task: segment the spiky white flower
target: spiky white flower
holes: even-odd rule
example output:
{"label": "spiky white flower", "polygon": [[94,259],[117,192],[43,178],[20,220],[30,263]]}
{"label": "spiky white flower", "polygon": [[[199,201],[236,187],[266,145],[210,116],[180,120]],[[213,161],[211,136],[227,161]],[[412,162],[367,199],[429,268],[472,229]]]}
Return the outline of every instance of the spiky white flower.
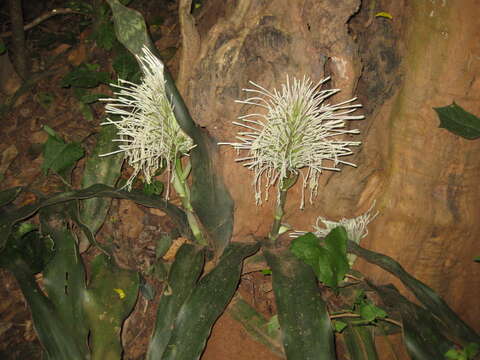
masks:
{"label": "spiky white flower", "polygon": [[180,128],[175,118],[172,105],[166,95],[163,63],[146,47],[142,47],[142,56],[137,56],[143,73],[143,77],[140,85],[120,79],[118,85],[111,85],[120,90],[115,93],[116,98],[101,99],[109,102],[106,106],[107,114],[120,116],[120,120],[108,118],[102,125],[113,125],[117,127],[119,139],[112,140],[119,143],[119,150],[101,155],[104,156],[123,152],[127,163],[135,169],[127,182],[126,187],[130,189],[135,178],[142,172],[146,183],[151,183],[153,177],[160,168],[165,167],[169,170],[173,161],[180,156],[187,154],[194,146],[192,141]]}
{"label": "spiky white flower", "polygon": [[281,90],[270,91],[251,81],[254,89],[242,89],[253,96],[237,102],[262,108],[260,113],[251,113],[238,118],[242,121],[233,123],[247,130],[238,133],[238,143],[220,143],[230,145],[240,151],[248,151],[248,155],[236,159],[255,172],[254,181],[256,204],[262,203],[262,192],[264,191],[267,200],[269,188],[279,181],[281,186],[288,176],[301,174],[303,178],[302,197],[301,207],[303,207],[303,191],[308,185],[311,201],[316,194],[319,176],[323,170],[340,170],[338,164],[355,165],[340,158],[353,154],[350,146],[359,146],[361,142],[344,140],[344,134],[358,134],[359,130],[347,130],[345,121],[363,119],[361,115],[351,115],[361,104],[354,104],[355,98],[333,105],[325,103],[326,99],[340,91],[339,89],[319,90],[329,78],[324,79],[316,84],[306,77],[301,80],[294,78],[292,83],[287,75],[286,84],[282,85]]}
{"label": "spiky white flower", "polygon": [[[369,209],[363,214],[357,217],[349,219],[343,218],[338,221],[327,220],[325,217],[318,217],[313,232],[317,237],[326,237],[330,232],[330,231],[339,226],[343,226],[346,230],[349,239],[359,244],[361,239],[368,235],[367,225],[377,217],[380,212],[371,213],[375,205],[375,200]],[[290,237],[297,237],[305,234],[307,231],[295,231],[290,234]],[[319,225],[323,222],[323,226]]]}

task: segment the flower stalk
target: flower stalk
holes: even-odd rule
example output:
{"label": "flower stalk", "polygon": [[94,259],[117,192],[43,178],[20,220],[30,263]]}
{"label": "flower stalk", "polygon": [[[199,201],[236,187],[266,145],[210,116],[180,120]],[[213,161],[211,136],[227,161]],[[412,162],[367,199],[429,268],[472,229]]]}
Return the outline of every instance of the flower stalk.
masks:
{"label": "flower stalk", "polygon": [[207,241],[205,239],[201,230],[200,225],[196,216],[195,215],[193,207],[191,203],[191,198],[189,186],[187,182],[187,179],[191,169],[191,164],[189,160],[185,168],[184,169],[181,158],[176,158],[174,166],[174,172],[172,180],[173,185],[175,190],[181,201],[184,210],[186,214],[188,223],[195,239],[200,245],[207,245]]}
{"label": "flower stalk", "polygon": [[280,230],[282,225],[282,220],[285,213],[284,209],[286,201],[288,191],[296,182],[298,178],[298,174],[290,174],[288,177],[282,180],[278,195],[274,212],[274,219],[271,230],[269,235],[269,239],[274,243],[277,241],[280,234]]}

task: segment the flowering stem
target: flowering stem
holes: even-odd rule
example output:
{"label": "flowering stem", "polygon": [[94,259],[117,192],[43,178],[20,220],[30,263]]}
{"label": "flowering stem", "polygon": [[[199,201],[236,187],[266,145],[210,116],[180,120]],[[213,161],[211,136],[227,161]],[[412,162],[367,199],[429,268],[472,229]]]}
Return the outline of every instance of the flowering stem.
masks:
{"label": "flowering stem", "polygon": [[184,169],[180,158],[176,158],[174,166],[173,185],[175,190],[179,196],[181,200],[183,208],[187,216],[187,220],[192,231],[194,237],[197,242],[201,245],[208,245],[200,229],[199,223],[194,213],[194,210],[191,204],[191,199],[189,187],[186,180],[190,172],[190,163],[188,163],[188,166]]}
{"label": "flowering stem", "polygon": [[269,235],[269,239],[273,242],[277,241],[280,234],[280,230],[282,221],[284,214],[284,208],[286,200],[288,190],[294,185],[298,178],[298,174],[290,174],[281,181],[279,193],[277,199],[276,205],[274,213],[274,219],[271,231]]}

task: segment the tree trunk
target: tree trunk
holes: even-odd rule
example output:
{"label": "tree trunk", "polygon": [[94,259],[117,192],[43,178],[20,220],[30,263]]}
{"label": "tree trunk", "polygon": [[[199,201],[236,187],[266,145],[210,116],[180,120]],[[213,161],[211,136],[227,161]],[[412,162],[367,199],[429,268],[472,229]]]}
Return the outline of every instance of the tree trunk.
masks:
{"label": "tree trunk", "polygon": [[[347,100],[356,92],[364,106],[365,120],[350,125],[361,130],[362,148],[351,160],[359,168],[345,167],[340,173],[324,172],[320,181],[319,194],[314,203],[299,211],[300,183],[288,198],[286,222],[296,229],[311,230],[317,216],[335,219],[355,217],[366,211],[375,198],[380,215],[369,227],[369,234],[361,245],[394,257],[411,273],[432,287],[476,330],[480,330],[478,299],[480,292],[480,278],[473,276],[479,265],[473,262],[474,257],[480,255],[480,191],[478,185],[480,170],[480,141],[465,140],[437,127],[439,122],[432,107],[444,106],[455,102],[474,114],[480,114],[480,50],[478,43],[480,32],[480,11],[475,0],[453,1],[363,1],[357,0],[333,1],[241,0],[234,2],[211,0],[205,3],[195,26],[193,17],[183,10],[183,52],[180,71],[180,87],[195,119],[222,142],[233,141],[238,128],[231,122],[246,111],[245,105],[236,104],[233,100],[246,98],[242,90],[250,79],[268,89],[279,88],[288,75],[300,78],[306,75],[317,81],[328,75],[332,76],[331,87],[343,89],[331,103]],[[221,169],[235,201],[235,237],[238,241],[252,234],[267,235],[271,222],[275,196],[261,207],[255,207],[252,183],[253,174],[234,160],[237,156],[230,148],[221,147]],[[356,266],[377,283],[394,281],[386,272],[359,261]],[[374,16],[379,12],[389,12],[394,19]]]}
{"label": "tree trunk", "polygon": [[22,7],[21,0],[8,0],[9,11],[11,23],[12,31],[12,42],[13,62],[16,69],[21,78],[25,79],[28,74],[27,58],[26,49],[24,26],[23,19],[23,12]]}

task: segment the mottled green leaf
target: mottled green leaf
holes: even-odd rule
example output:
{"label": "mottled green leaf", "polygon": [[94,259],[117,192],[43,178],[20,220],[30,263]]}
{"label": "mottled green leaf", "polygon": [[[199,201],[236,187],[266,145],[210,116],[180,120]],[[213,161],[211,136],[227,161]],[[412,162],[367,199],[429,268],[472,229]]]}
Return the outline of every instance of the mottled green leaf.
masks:
{"label": "mottled green leaf", "polygon": [[65,212],[63,206],[55,206],[44,208],[40,214],[40,219],[43,233],[50,236],[53,240],[55,247],[55,254],[43,271],[43,284],[48,295],[48,298],[52,303],[60,319],[65,326],[69,327],[69,336],[72,336],[80,349],[86,354],[89,352],[87,343],[88,327],[83,308],[83,298],[86,287],[85,272],[83,264],[78,252],[76,241],[69,229],[67,227],[67,223],[64,217]]}
{"label": "mottled green leaf", "polygon": [[160,359],[166,350],[167,346],[172,334],[177,316],[180,309],[188,297],[192,292],[202,272],[204,261],[204,251],[191,244],[183,244],[176,254],[175,260],[171,267],[167,282],[170,287],[169,294],[165,290],[162,296],[157,311],[157,316],[155,325],[155,329],[149,344],[147,356],[146,360],[153,360]]}
{"label": "mottled green leaf", "polygon": [[274,353],[284,359],[283,347],[281,339],[281,332],[277,314],[268,320],[237,293],[227,308],[227,313],[234,319],[239,322],[253,339],[265,345]]}
{"label": "mottled green leaf", "polygon": [[475,139],[480,137],[480,118],[466,111],[454,102],[452,104],[444,107],[433,108],[437,113],[440,120],[439,128],[444,128],[453,133],[467,139]]}
{"label": "mottled green leaf", "polygon": [[[100,183],[109,186],[114,186],[119,178],[123,161],[123,154],[115,154],[107,156],[99,156],[117,150],[117,144],[111,141],[117,137],[117,131],[115,126],[102,126],[97,137],[97,143],[93,151],[86,160],[85,167],[82,179],[82,187],[85,188]],[[95,234],[103,223],[107,214],[111,201],[110,199],[100,198],[92,198],[81,202],[80,213],[81,221]]]}
{"label": "mottled green leaf", "polygon": [[273,250],[264,250],[264,254],[272,271],[273,288],[278,312],[278,316],[283,335],[283,341],[286,357],[290,360],[329,360],[336,359],[333,332],[331,323],[326,306],[320,295],[316,278],[312,268],[300,261],[288,251],[281,251]]}
{"label": "mottled green leaf", "polygon": [[130,52],[137,55],[141,55],[142,51],[141,50],[144,45],[148,46],[151,50],[155,49],[149,37],[143,16],[138,12],[123,5],[117,0],[107,0],[107,2],[110,6],[112,10],[114,19],[114,25],[117,38]]}
{"label": "mottled green leaf", "polygon": [[84,299],[85,313],[88,319],[90,327],[90,336],[91,360],[117,360],[121,358],[122,350],[120,334],[123,322],[133,309],[137,298],[139,287],[139,276],[137,272],[120,268],[115,264],[113,260],[102,254],[95,257],[91,264],[91,273],[89,286]]}
{"label": "mottled green leaf", "polygon": [[38,337],[45,351],[45,358],[51,360],[61,360],[65,359],[74,360],[85,360],[88,355],[85,351],[85,347],[79,345],[76,340],[79,340],[73,334],[71,328],[62,321],[55,307],[39,287],[33,274],[34,273],[25,262],[20,259],[16,259],[9,268],[15,277],[30,309],[34,327]]}
{"label": "mottled green leaf", "polygon": [[260,245],[256,244],[230,243],[223,253],[216,266],[207,274],[199,280],[191,294],[182,306],[178,313],[169,343],[162,357],[163,360],[196,360],[200,358],[215,321],[224,311],[235,292],[240,278],[243,260],[257,251]]}
{"label": "mottled green leaf", "polygon": [[343,331],[342,336],[343,340],[347,348],[351,360],[378,360],[378,355],[376,350],[375,343],[373,333],[373,328],[370,326],[356,326],[352,321],[348,321],[348,327]]}

